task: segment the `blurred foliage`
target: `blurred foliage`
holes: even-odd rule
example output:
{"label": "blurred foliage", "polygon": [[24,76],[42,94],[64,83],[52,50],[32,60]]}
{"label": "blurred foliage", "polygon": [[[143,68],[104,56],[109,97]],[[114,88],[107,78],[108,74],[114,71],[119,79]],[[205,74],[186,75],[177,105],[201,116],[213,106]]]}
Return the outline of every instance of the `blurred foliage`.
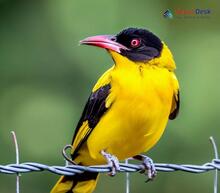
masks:
{"label": "blurred foliage", "polygon": [[[220,2],[216,0],[212,1],[173,1],[151,0],[127,1],[123,0],[101,1],[97,0],[89,1],[63,0],[0,0],[0,117],[0,164],[15,162],[14,148],[9,131],[14,130],[17,134],[20,147],[21,161],[32,161],[62,165],[64,162],[60,153],[63,146],[71,141],[75,126],[80,116],[83,107],[93,85],[101,74],[112,65],[111,59],[103,50],[95,48],[78,46],[78,41],[87,36],[99,34],[113,34],[128,26],[134,26],[148,28],[160,36],[169,46],[173,52],[177,65],[177,74],[181,87],[181,111],[178,119],[169,123],[167,130],[158,144],[148,154],[157,162],[192,163],[201,164],[212,159],[213,155],[212,149],[208,141],[208,136],[213,135],[220,148],[219,116],[220,108],[220,90],[218,84],[220,80],[220,56],[219,52],[220,38],[219,12]],[[148,192],[180,193],[185,192],[211,192],[213,184],[213,173],[199,175],[178,172],[174,173],[160,173],[154,182],[145,184],[145,176],[138,174],[131,174],[131,188],[133,193]],[[21,192],[48,192],[59,176],[47,173],[34,173],[32,174],[23,174],[21,180]],[[212,12],[208,18],[168,19],[163,18],[162,13],[168,8],[172,10],[179,9],[209,8]],[[124,183],[125,178],[122,173],[113,178],[103,175],[98,184],[96,193],[124,192],[125,187]],[[0,175],[0,192],[5,193],[15,192],[15,176]]]}

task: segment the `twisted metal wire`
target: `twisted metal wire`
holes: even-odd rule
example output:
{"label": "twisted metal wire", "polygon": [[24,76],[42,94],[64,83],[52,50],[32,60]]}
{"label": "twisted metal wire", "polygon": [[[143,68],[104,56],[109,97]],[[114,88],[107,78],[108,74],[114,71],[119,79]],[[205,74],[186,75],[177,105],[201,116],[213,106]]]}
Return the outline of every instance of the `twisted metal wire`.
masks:
{"label": "twisted metal wire", "polygon": [[[73,175],[82,173],[86,171],[87,172],[96,172],[103,173],[110,172],[111,168],[107,165],[86,166],[75,165],[61,166],[51,166],[39,163],[31,162],[28,162],[24,163],[16,164],[0,165],[0,173],[8,174],[27,173],[34,172],[47,171],[60,175],[64,175],[71,176]],[[159,163],[155,163],[156,170],[159,172],[169,172],[180,171],[194,173],[202,173],[207,172],[213,170],[220,170],[220,159],[213,159],[212,162],[206,163],[202,165],[197,165],[185,164],[181,165],[175,164]],[[136,172],[141,171],[145,168],[144,167],[143,165],[124,163],[120,163],[120,171],[118,172]]]}
{"label": "twisted metal wire", "polygon": [[[19,177],[21,173],[39,172],[44,171],[48,171],[55,174],[62,175],[71,176],[76,174],[80,174],[84,172],[95,172],[102,173],[111,172],[112,168],[108,165],[84,166],[77,165],[66,155],[66,150],[72,146],[70,145],[65,146],[63,150],[63,155],[65,159],[68,164],[65,166],[51,166],[39,163],[33,162],[19,163],[19,152],[18,145],[16,137],[15,132],[12,131],[13,140],[15,145],[16,155],[16,164],[0,165],[0,174],[17,174],[16,183],[16,193],[19,193]],[[194,173],[202,173],[210,171],[215,169],[214,184],[214,193],[217,193],[218,189],[218,172],[220,169],[220,160],[218,156],[218,152],[217,147],[213,138],[214,137],[210,137],[211,142],[214,150],[215,159],[210,162],[200,165],[185,164],[181,165],[176,164],[158,163],[154,164],[157,172],[171,172],[180,171]],[[134,172],[143,171],[145,168],[143,164],[134,164],[128,163],[128,160],[126,160],[125,163],[120,163],[120,172],[126,172],[126,193],[130,193],[129,184],[129,173]],[[69,163],[72,165],[68,165]]]}

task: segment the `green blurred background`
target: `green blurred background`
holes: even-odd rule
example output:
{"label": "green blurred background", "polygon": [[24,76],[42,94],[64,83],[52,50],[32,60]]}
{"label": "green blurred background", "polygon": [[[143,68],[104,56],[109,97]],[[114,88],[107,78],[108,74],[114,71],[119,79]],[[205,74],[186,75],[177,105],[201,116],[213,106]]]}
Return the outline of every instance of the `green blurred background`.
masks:
{"label": "green blurred background", "polygon": [[[125,27],[134,26],[148,28],[154,32],[169,45],[174,55],[177,65],[177,74],[181,87],[181,105],[180,114],[177,120],[170,122],[166,131],[159,143],[148,154],[157,162],[182,163],[202,164],[213,159],[213,151],[208,139],[210,135],[214,136],[220,148],[219,128],[220,122],[219,114],[220,110],[220,90],[218,84],[220,80],[220,46],[220,2],[216,0],[210,1],[185,1],[141,0],[137,1],[115,0],[107,1],[95,0],[91,1],[79,0],[0,0],[0,164],[15,163],[15,157],[14,146],[10,134],[11,129],[16,132],[20,148],[20,162],[30,161],[39,162],[51,165],[63,165],[64,163],[61,153],[63,146],[71,142],[75,126],[80,116],[83,107],[92,87],[100,75],[113,64],[111,59],[104,50],[83,46],[78,46],[78,41],[86,36],[101,34],[115,34]],[[149,192],[153,193],[212,192],[213,184],[213,172],[198,175],[179,172],[174,173],[159,173],[154,182],[145,184],[145,177],[140,174],[131,174],[131,193]],[[48,192],[59,176],[42,171],[42,173],[23,174],[21,178],[21,193],[29,192],[33,193]],[[95,193],[125,192],[125,174],[118,174],[114,179],[102,174]],[[177,9],[193,9],[198,8],[211,9],[211,14],[206,18],[181,18],[165,19],[162,15],[167,8],[173,11]],[[0,174],[0,193],[15,193],[15,176]]]}

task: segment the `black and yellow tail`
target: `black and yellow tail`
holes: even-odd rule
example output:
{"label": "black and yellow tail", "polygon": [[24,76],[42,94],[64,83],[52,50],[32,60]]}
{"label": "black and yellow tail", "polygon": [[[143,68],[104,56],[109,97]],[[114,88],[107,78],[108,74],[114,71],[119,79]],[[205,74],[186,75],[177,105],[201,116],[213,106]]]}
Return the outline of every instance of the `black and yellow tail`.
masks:
{"label": "black and yellow tail", "polygon": [[86,172],[82,174],[77,174],[73,176],[62,176],[58,181],[51,191],[50,193],[92,193],[94,190],[96,186],[98,178],[98,173],[94,173]]}

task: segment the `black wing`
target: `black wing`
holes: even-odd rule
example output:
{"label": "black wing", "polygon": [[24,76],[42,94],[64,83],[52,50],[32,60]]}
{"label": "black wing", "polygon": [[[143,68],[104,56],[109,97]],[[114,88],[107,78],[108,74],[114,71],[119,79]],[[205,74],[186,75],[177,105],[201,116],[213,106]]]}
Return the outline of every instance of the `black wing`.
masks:
{"label": "black wing", "polygon": [[72,145],[74,141],[81,126],[82,126],[83,122],[88,121],[89,129],[85,135],[78,144],[76,148],[73,150],[72,159],[75,159],[76,156],[78,151],[82,145],[87,139],[90,134],[97,124],[102,116],[106,111],[107,109],[105,104],[107,96],[108,96],[110,88],[111,88],[110,84],[108,84],[106,85],[101,87],[97,90],[91,94],[86,104],[81,117],[78,123],[73,137],[72,143]]}
{"label": "black wing", "polygon": [[180,94],[178,90],[177,97],[174,96],[174,98],[176,106],[174,110],[170,113],[169,118],[171,120],[175,119],[177,116],[179,112],[180,104]]}

